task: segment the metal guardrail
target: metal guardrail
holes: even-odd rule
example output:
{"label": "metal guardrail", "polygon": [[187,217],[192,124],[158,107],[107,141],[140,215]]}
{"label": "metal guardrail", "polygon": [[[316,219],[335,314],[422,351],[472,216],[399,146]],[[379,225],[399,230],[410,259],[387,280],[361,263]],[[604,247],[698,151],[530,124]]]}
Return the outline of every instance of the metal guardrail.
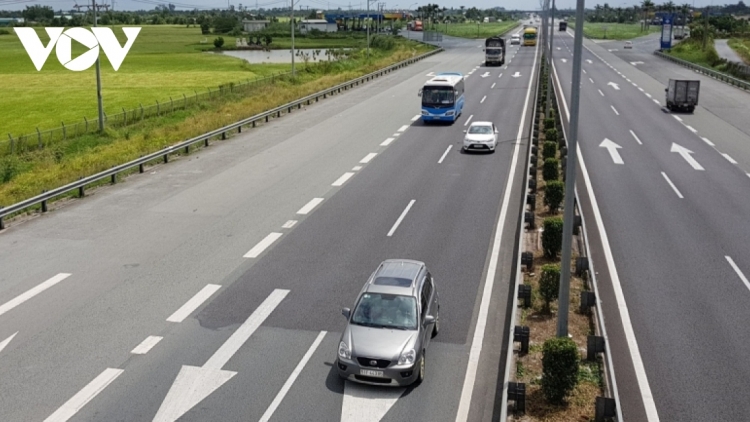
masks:
{"label": "metal guardrail", "polygon": [[697,71],[698,72],[736,87],[745,90],[750,90],[750,83],[724,73],[713,70],[670,55],[664,53],[655,49],[654,54],[673,62]]}
{"label": "metal guardrail", "polygon": [[3,229],[3,218],[40,204],[42,212],[47,212],[47,202],[57,197],[77,189],[80,197],[84,196],[85,186],[110,177],[112,183],[116,183],[117,174],[135,167],[139,167],[139,172],[144,173],[144,164],[161,158],[167,163],[169,155],[183,149],[188,152],[191,145],[202,142],[207,147],[210,139],[219,136],[225,140],[228,132],[236,130],[239,134],[244,126],[251,125],[255,127],[257,122],[261,120],[268,122],[270,118],[281,117],[282,113],[287,114],[291,113],[294,108],[300,109],[303,104],[309,105],[313,102],[318,102],[321,97],[325,99],[327,96],[336,94],[365,82],[409,65],[443,51],[442,47],[403,61],[341,84],[326,89],[234,123],[181,142],[150,154],[63,186],[43,193],[34,197],[9,206],[4,208],[0,207],[0,229]]}

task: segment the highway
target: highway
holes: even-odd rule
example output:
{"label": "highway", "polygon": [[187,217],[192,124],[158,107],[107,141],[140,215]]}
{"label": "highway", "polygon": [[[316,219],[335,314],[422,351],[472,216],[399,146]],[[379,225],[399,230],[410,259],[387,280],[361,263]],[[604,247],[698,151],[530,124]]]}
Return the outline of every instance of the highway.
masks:
{"label": "highway", "polygon": [[[511,46],[506,67],[484,68],[481,42],[444,38],[445,52],[235,137],[93,193],[44,216],[13,226],[0,235],[0,420],[7,421],[320,421],[488,421],[497,416],[503,371],[510,281],[514,275],[515,249],[533,91],[531,85],[538,49]],[[340,379],[333,368],[339,336],[346,323],[339,309],[352,306],[366,279],[383,259],[404,257],[426,261],[441,297],[441,330],[427,351],[426,381],[417,388],[366,388]],[[419,119],[419,87],[440,70],[467,72],[465,110],[453,126],[424,126]],[[500,144],[495,154],[463,154],[459,148],[468,121],[492,120],[498,127]]]}
{"label": "highway", "polygon": [[[737,120],[741,105],[745,110],[749,95],[656,57],[648,38],[631,51],[622,49],[621,42],[597,44],[585,39],[583,52],[579,130],[580,164],[576,182],[592,242],[592,263],[597,275],[624,419],[638,421],[745,421],[750,410],[745,391],[750,370],[746,349],[750,341],[750,329],[746,322],[750,316],[750,257],[747,253],[750,230],[746,217],[750,214],[750,134],[745,111],[744,123]],[[664,106],[664,89],[668,78],[701,79],[701,99],[694,115],[670,113]],[[572,31],[554,33],[554,65],[566,108],[570,105],[573,49]]]}

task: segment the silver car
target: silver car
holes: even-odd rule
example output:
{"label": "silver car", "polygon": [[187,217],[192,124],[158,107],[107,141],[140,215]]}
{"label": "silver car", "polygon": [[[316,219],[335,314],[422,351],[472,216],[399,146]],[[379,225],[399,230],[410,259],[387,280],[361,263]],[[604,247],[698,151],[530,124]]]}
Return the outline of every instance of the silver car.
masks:
{"label": "silver car", "polygon": [[360,293],[353,311],[348,308],[342,309],[342,313],[347,319],[348,323],[342,334],[337,353],[336,366],[341,377],[356,382],[377,385],[404,386],[424,380],[426,368],[426,351],[431,339],[439,332],[439,299],[434,280],[423,262],[404,259],[390,259],[382,262],[370,277]]}

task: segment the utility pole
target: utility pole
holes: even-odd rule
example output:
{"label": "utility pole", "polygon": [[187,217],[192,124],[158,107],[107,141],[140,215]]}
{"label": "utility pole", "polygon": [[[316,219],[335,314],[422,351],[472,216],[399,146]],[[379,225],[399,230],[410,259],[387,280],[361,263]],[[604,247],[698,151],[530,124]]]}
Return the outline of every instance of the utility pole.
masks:
{"label": "utility pole", "polygon": [[366,19],[367,23],[367,58],[369,62],[370,54],[370,1],[372,0],[365,0],[367,4],[367,15]]}
{"label": "utility pole", "polygon": [[705,51],[707,46],[708,33],[709,25],[709,6],[706,6],[706,11],[704,19],[704,28],[703,41],[702,50]]}
{"label": "utility pole", "polygon": [[552,57],[553,53],[554,15],[555,0],[552,0],[552,5],[550,21],[550,26],[548,30],[549,38],[549,58],[548,75],[547,94],[546,117],[550,119],[551,101],[552,69],[552,64],[553,60]]}
{"label": "utility pole", "polygon": [[577,163],[577,143],[580,97],[582,45],[585,0],[577,0],[575,33],[574,40],[574,53],[572,71],[571,100],[568,147],[565,183],[564,211],[561,267],[558,306],[557,337],[568,337],[568,318],[570,287],[570,271],[572,251],[572,238],[574,215],[575,180]]}
{"label": "utility pole", "polygon": [[[104,119],[101,88],[100,63],[100,60],[98,55],[95,68],[96,72],[97,89],[98,109],[98,129],[101,134],[104,130]],[[97,10],[96,0],[92,0],[93,10],[93,26],[97,27]]]}
{"label": "utility pole", "polygon": [[291,30],[291,50],[292,76],[295,77],[295,57],[294,34],[294,0],[291,0],[290,20]]}

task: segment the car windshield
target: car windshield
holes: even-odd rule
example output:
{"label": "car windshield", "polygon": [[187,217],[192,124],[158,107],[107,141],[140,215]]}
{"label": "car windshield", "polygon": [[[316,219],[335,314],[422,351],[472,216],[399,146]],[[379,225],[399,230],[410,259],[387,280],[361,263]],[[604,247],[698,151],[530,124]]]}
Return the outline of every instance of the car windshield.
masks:
{"label": "car windshield", "polygon": [[490,126],[482,125],[483,126],[478,125],[476,126],[471,126],[468,132],[470,134],[479,134],[488,135],[493,133],[492,129]]}
{"label": "car windshield", "polygon": [[427,86],[423,88],[422,97],[422,104],[426,106],[436,107],[437,106],[449,106],[454,104],[454,93],[452,87],[433,87]]}
{"label": "car windshield", "polygon": [[417,312],[416,301],[414,297],[390,294],[370,293],[363,293],[355,310],[351,321],[353,324],[379,328],[388,328],[406,330],[417,330]]}

